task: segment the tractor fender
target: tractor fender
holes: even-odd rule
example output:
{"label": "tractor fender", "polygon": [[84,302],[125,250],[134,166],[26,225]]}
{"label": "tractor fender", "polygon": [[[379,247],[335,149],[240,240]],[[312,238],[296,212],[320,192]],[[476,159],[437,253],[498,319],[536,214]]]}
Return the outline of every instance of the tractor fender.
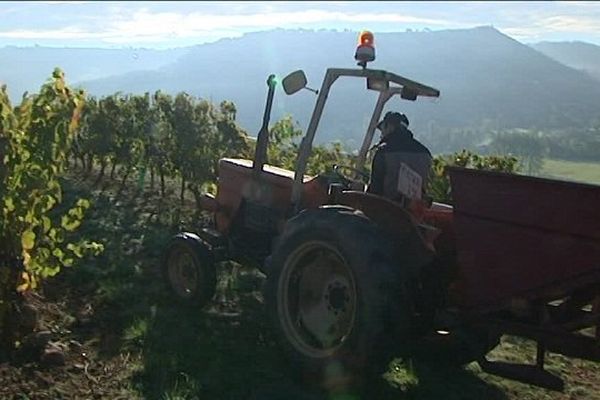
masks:
{"label": "tractor fender", "polygon": [[213,213],[215,213],[219,211],[222,211],[222,207],[218,201],[217,201],[213,195],[206,193],[199,197],[199,207],[204,210]]}
{"label": "tractor fender", "polygon": [[338,204],[342,206],[346,206],[360,211],[382,229],[387,232],[393,235],[399,243],[402,243],[409,248],[412,258],[418,262],[415,263],[421,266],[428,264],[434,260],[435,256],[435,251],[430,240],[434,240],[434,236],[429,237],[425,235],[420,228],[421,222],[418,220],[399,204],[384,197],[365,192],[355,191],[343,191],[336,198]]}
{"label": "tractor fender", "polygon": [[[324,209],[344,211],[349,211],[351,212],[356,211],[355,209],[346,205],[341,205],[338,204],[334,205],[324,205],[317,207],[320,209]],[[268,277],[270,269],[272,260],[272,255],[269,255],[265,260],[261,272],[265,273]],[[273,238],[273,249],[277,248],[280,244],[281,234]],[[284,233],[286,229],[286,225],[289,220],[286,220],[282,225],[280,232]],[[301,213],[306,211],[304,209]]]}
{"label": "tractor fender", "polygon": [[195,233],[191,232],[184,231],[178,233],[172,237],[169,246],[177,241],[183,240],[189,243],[195,250],[199,255],[208,259],[214,262],[214,256],[212,252],[212,247],[204,240],[200,236]]}
{"label": "tractor fender", "polygon": [[390,231],[402,237],[415,232],[418,222],[400,205],[384,197],[360,191],[343,191],[336,198],[338,204],[362,211],[366,216],[386,231]]}

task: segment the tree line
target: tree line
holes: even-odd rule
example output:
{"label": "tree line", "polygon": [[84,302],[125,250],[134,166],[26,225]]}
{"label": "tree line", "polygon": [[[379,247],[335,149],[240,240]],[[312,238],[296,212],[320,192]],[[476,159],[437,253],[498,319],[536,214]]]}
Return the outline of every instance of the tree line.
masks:
{"label": "tree line", "polygon": [[589,162],[600,162],[600,126],[593,126],[586,128],[568,128],[557,130],[519,129],[499,130],[489,129],[484,125],[479,128],[450,129],[446,130],[439,129],[423,132],[419,136],[428,147],[435,153],[442,154],[457,151],[461,149],[468,149],[479,154],[488,155],[500,154],[519,157],[520,167],[523,172],[532,175],[540,174],[544,158],[570,161]]}
{"label": "tree line", "polygon": [[236,123],[236,109],[233,103],[226,101],[216,106],[206,100],[195,98],[183,92],[173,96],[158,91],[152,95],[126,95],[118,93],[100,98],[91,97],[87,99],[80,128],[74,144],[69,153],[74,165],[79,166],[88,174],[96,169],[98,182],[107,175],[111,179],[119,179],[123,187],[134,174],[141,180],[149,179],[151,187],[160,185],[161,194],[165,194],[165,178],[178,178],[181,182],[181,199],[188,188],[198,196],[204,183],[215,180],[218,159],[226,155],[248,155],[251,145],[248,136]]}

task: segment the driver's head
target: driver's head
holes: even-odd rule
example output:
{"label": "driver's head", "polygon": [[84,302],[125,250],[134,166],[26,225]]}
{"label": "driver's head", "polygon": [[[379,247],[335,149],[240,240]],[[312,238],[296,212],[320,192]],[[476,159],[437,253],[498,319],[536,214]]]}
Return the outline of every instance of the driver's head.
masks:
{"label": "driver's head", "polygon": [[387,137],[391,132],[399,131],[402,126],[406,128],[409,124],[408,117],[407,119],[406,115],[398,112],[387,112],[383,119],[378,123],[377,127],[381,132],[382,137]]}

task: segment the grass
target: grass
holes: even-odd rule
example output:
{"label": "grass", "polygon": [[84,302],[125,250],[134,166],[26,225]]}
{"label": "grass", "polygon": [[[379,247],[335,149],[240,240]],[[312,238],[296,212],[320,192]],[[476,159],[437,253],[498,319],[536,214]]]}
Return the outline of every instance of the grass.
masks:
{"label": "grass", "polygon": [[[308,400],[377,399],[386,400],[489,399],[493,400],[524,399],[585,399],[600,400],[600,366],[551,354],[548,359],[550,370],[561,374],[566,380],[566,393],[557,393],[484,374],[475,363],[463,369],[445,370],[437,366],[396,359],[381,380],[373,383],[364,397],[354,393],[339,395],[316,392],[291,380],[290,370],[294,368],[282,356],[267,322],[261,291],[265,276],[244,266],[226,263],[219,266],[219,283],[215,300],[204,310],[178,303],[166,291],[160,272],[160,257],[169,237],[176,231],[175,221],[182,215],[177,212],[177,193],[164,201],[147,190],[137,195],[130,189],[117,196],[115,187],[90,189],[91,178],[86,181],[73,177],[66,182],[68,199],[83,195],[92,199],[94,205],[82,228],[86,235],[103,241],[107,247],[104,254],[60,275],[44,287],[44,298],[39,300],[42,327],[53,332],[56,341],[68,345],[67,366],[57,368],[45,368],[34,362],[0,366],[0,398],[28,398],[45,399],[68,398],[152,399],[161,400],[188,399],[289,399]],[[531,362],[535,353],[531,343],[517,338],[505,337],[499,347],[490,354],[491,358]]]}
{"label": "grass", "polygon": [[545,159],[542,168],[541,175],[546,177],[566,180],[570,180],[600,185],[600,163],[580,162]]}

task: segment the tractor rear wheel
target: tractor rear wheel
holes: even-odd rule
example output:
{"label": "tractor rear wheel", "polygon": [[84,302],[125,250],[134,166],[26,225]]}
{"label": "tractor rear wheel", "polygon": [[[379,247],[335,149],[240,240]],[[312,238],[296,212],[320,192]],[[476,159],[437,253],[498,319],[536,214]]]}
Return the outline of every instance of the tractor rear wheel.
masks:
{"label": "tractor rear wheel", "polygon": [[393,337],[397,343],[406,346],[411,326],[411,311],[402,289],[402,270],[394,251],[394,243],[373,223],[361,213],[345,207],[324,207],[319,209],[305,211],[289,221],[270,262],[265,292],[268,312],[278,340],[305,382],[332,391],[345,390],[361,386],[364,377],[377,368],[386,366],[385,357],[393,355],[387,341]]}
{"label": "tractor rear wheel", "polygon": [[216,275],[215,264],[209,246],[196,235],[188,233],[180,233],[173,238],[167,249],[163,262],[162,272],[167,285],[176,298],[182,302],[202,307],[214,296],[216,284]]}

